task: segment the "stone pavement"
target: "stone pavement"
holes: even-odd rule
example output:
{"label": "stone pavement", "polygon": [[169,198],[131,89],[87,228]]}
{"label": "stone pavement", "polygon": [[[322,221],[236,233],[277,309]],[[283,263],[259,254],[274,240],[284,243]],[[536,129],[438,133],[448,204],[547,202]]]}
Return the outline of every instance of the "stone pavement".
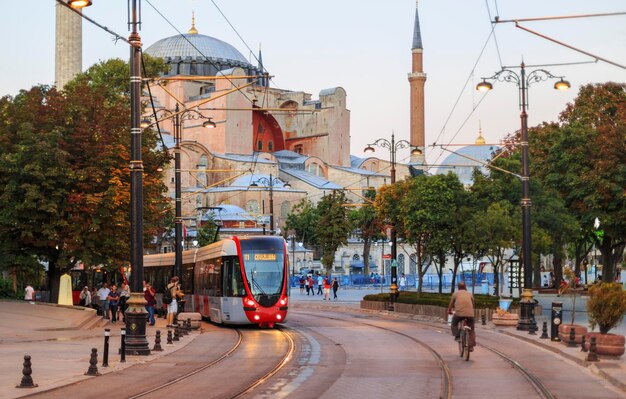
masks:
{"label": "stone pavement", "polygon": [[[98,371],[103,374],[122,370],[135,364],[147,362],[169,354],[187,345],[198,333],[193,333],[170,345],[166,344],[166,320],[157,318],[155,327],[147,326],[147,339],[151,349],[154,345],[154,337],[157,329],[161,330],[163,352],[153,352],[148,356],[126,356],[126,363],[121,363],[118,351],[120,347],[120,329],[125,325],[121,322],[113,325],[95,314],[94,310],[80,307],[58,306],[48,304],[19,301],[0,301],[0,371],[0,399],[21,397],[35,392],[40,392],[94,377],[83,375],[89,367],[91,348],[98,348]],[[21,383],[24,355],[31,355],[33,383],[38,384],[38,388],[14,388]],[[108,367],[102,367],[104,339],[104,328],[109,328],[111,332]]]}
{"label": "stone pavement", "polygon": [[[581,351],[581,347],[570,347],[560,342],[554,342],[549,339],[540,339],[543,320],[548,322],[548,328],[550,328],[550,306],[552,301],[563,302],[564,314],[564,322],[569,323],[571,315],[572,303],[570,298],[566,296],[546,295],[535,295],[540,304],[544,306],[544,313],[536,317],[539,330],[536,335],[531,335],[525,331],[518,331],[513,327],[497,327],[490,323],[483,327],[477,320],[477,334],[480,338],[480,329],[487,329],[494,332],[508,335],[532,344],[540,348],[554,353],[578,364],[582,367],[586,367],[592,372],[608,381],[626,394],[626,355],[619,358],[608,358],[600,357],[600,361],[596,363],[586,362],[587,353]],[[299,289],[291,291],[291,305],[295,307],[313,307],[317,309],[334,309],[347,308],[354,309],[359,308],[359,303],[364,295],[380,292],[380,288],[364,288],[356,289],[346,288],[338,292],[339,299],[335,301],[322,301],[323,296],[309,296],[299,293]],[[359,309],[359,311],[370,314],[383,314],[393,317],[413,319],[429,323],[444,324],[443,320],[420,316],[390,312]],[[587,326],[587,315],[584,309],[585,300],[578,297],[576,305],[576,316],[575,323]],[[626,334],[626,323],[623,323],[611,332],[622,335]]]}

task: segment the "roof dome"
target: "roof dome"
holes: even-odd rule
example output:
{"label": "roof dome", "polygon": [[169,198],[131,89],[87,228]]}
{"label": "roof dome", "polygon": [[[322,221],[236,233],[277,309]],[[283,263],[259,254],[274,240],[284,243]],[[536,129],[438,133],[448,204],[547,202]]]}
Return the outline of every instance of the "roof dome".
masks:
{"label": "roof dome", "polygon": [[[191,57],[194,59],[198,57],[204,58],[205,57],[216,60],[220,59],[223,60],[234,61],[248,65],[248,61],[236,48],[229,44],[213,37],[194,33],[188,33],[169,37],[160,40],[148,47],[145,52],[153,57],[168,58],[180,57],[182,58]],[[192,32],[197,31],[193,28]]]}
{"label": "roof dome", "polygon": [[482,164],[471,159],[475,159],[484,162],[488,161],[492,158],[494,153],[498,150],[499,146],[485,145],[479,144],[460,148],[456,152],[449,155],[442,162],[443,166],[438,168],[436,174],[444,174],[451,171],[456,174],[464,185],[472,184],[473,180],[472,175],[474,168],[479,168],[483,173],[488,174],[490,170]]}

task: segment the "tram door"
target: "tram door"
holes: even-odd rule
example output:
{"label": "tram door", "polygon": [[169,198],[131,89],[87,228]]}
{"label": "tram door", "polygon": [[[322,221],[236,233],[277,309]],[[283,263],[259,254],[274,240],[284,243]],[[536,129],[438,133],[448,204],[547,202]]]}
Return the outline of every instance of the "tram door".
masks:
{"label": "tram door", "polygon": [[225,297],[238,297],[245,296],[245,289],[243,283],[239,261],[238,257],[233,257],[229,258],[224,258],[223,275],[223,288],[222,292]]}

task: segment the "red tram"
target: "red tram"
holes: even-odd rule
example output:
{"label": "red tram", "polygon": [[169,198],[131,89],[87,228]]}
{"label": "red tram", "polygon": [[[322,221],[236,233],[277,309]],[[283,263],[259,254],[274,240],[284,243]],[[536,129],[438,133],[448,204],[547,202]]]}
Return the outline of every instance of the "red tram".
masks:
{"label": "red tram", "polygon": [[[289,288],[288,279],[288,263],[286,243],[282,237],[264,236],[252,236],[248,237],[231,237],[201,248],[183,251],[183,272],[181,277],[182,287],[187,297],[187,306],[191,301],[191,308],[213,322],[227,324],[252,324],[272,328],[275,324],[284,322],[287,316]],[[174,271],[175,253],[148,255],[144,257],[144,278],[154,286],[159,293],[163,291]]]}

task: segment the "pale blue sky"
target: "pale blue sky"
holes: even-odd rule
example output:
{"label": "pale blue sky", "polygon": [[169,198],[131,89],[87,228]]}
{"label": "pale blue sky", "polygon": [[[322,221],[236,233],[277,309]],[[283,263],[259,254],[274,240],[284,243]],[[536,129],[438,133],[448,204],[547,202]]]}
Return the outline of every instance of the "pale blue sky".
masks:
{"label": "pale blue sky", "polygon": [[[415,4],[414,0],[320,0],[307,2],[282,0],[215,0],[255,53],[262,42],[264,65],[275,76],[274,85],[296,91],[304,90],[316,97],[321,89],[337,86],[346,88],[351,116],[352,154],[360,156],[366,144],[395,131],[397,139],[409,139],[409,90],[407,75],[411,67],[411,47]],[[449,143],[453,138],[455,143],[474,142],[480,118],[487,142],[496,142],[519,127],[518,95],[515,85],[499,83],[462,127],[463,122],[481,97],[473,89],[483,76],[490,76],[501,67],[493,40],[488,45],[450,120],[446,120],[491,30],[487,3],[493,17],[496,13],[495,0],[422,0],[419,5],[426,74],[426,143]],[[0,95],[12,94],[38,83],[51,84],[54,79],[54,0],[35,0],[29,9],[20,1],[3,2],[3,13],[0,73]],[[528,27],[626,66],[626,16],[524,23]],[[572,100],[581,84],[610,81],[626,82],[626,70],[600,62],[594,64],[547,68],[555,75],[566,75],[573,87],[567,94],[553,90],[550,82],[538,83],[530,89],[529,123],[533,125],[545,120],[555,120],[567,102]],[[524,32],[510,24],[498,24],[495,29],[503,65],[518,65],[523,57],[527,64],[546,64],[586,61],[590,58]],[[216,37],[233,45],[249,58],[249,51],[228,25],[210,0],[149,0],[182,32],[189,30],[192,10],[196,12],[196,26],[200,33]],[[615,1],[552,0],[548,2],[537,0],[518,1],[500,0],[497,4],[500,19],[626,11],[626,3]],[[128,58],[129,50],[124,42],[114,43],[108,34],[86,22],[83,26],[83,69],[100,60],[113,57]],[[84,11],[87,15],[126,37],[126,0],[93,0],[93,6]],[[142,39],[145,48],[159,39],[178,33],[144,0]],[[428,162],[440,162],[439,150],[428,150]]]}

